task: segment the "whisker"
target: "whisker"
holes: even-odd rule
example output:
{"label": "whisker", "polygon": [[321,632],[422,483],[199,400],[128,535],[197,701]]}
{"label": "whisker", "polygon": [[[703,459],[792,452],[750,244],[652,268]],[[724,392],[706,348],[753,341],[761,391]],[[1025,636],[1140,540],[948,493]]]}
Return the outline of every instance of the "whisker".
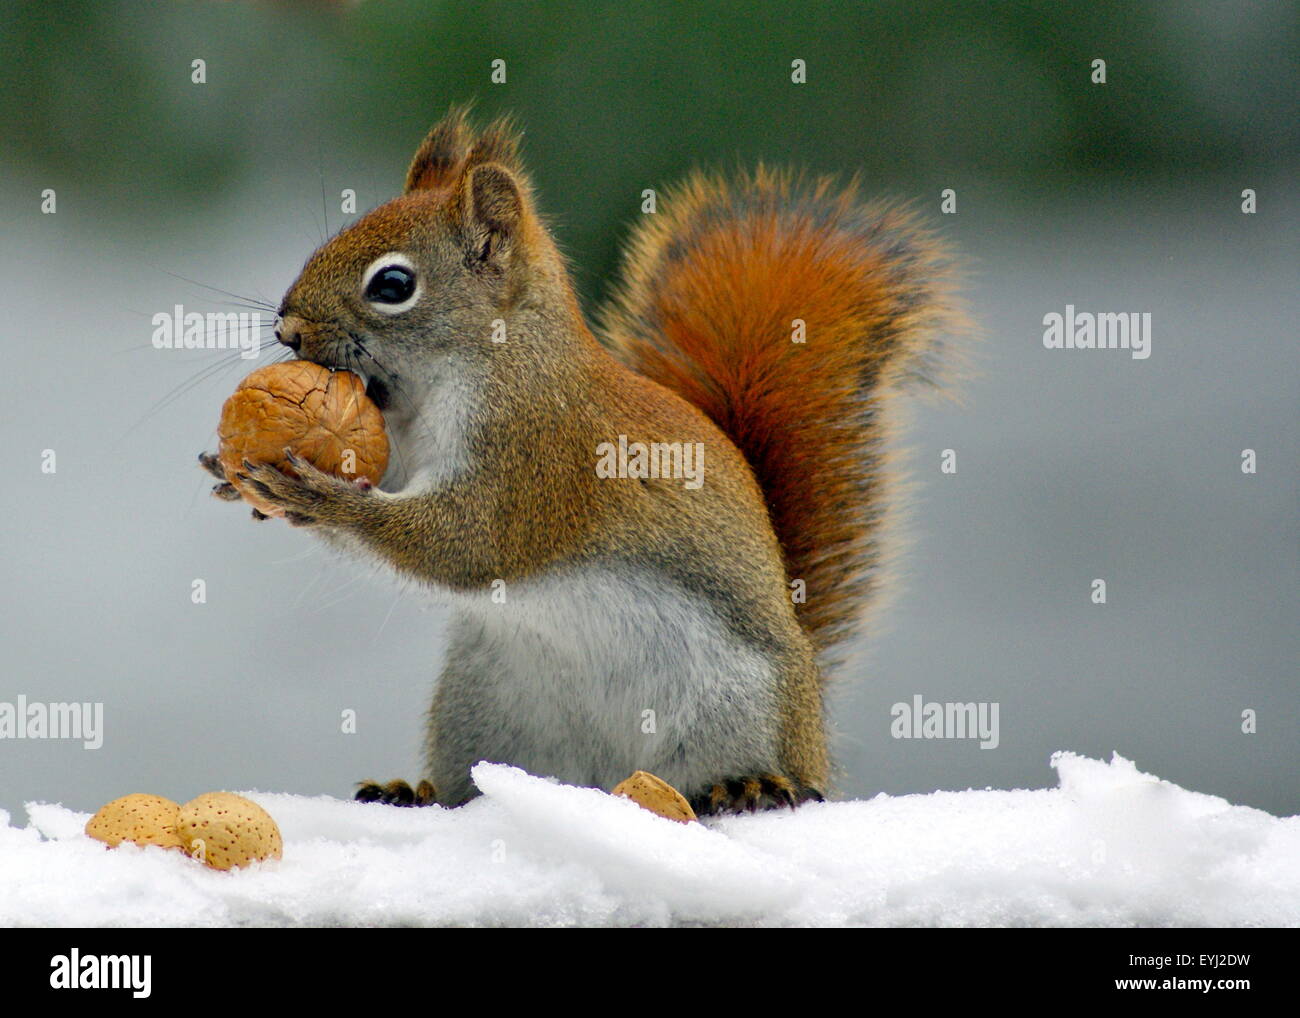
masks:
{"label": "whisker", "polygon": [[250,307],[278,314],[278,306],[271,303],[206,284],[169,270],[160,268],[156,270],[183,281],[244,303]]}
{"label": "whisker", "polygon": [[[259,323],[256,327],[260,329],[271,330],[270,336],[259,337],[261,346],[272,346],[271,340],[274,336],[275,323]],[[149,349],[159,349],[151,342],[134,346],[120,348],[114,352],[121,354],[132,353]],[[190,352],[201,354],[213,349],[221,349],[223,353],[228,352],[223,348],[197,347]],[[146,314],[143,312],[132,312],[138,314]]]}
{"label": "whisker", "polygon": [[322,205],[322,213],[324,224],[325,234],[325,238],[322,238],[322,243],[330,235],[329,230],[326,192],[323,171],[323,155],[320,135],[318,132],[318,173],[320,182]]}
{"label": "whisker", "polygon": [[[161,397],[119,438],[119,442],[129,437],[158,414],[197,386],[218,376],[235,367],[240,360],[249,360],[242,356],[242,352],[236,351],[226,354],[206,366]],[[291,357],[281,357],[280,361],[291,359]]]}

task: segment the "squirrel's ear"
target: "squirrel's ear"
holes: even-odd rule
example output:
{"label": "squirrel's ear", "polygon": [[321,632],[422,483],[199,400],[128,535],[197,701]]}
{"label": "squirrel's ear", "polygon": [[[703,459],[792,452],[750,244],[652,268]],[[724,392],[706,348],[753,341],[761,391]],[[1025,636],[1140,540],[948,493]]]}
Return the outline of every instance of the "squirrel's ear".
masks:
{"label": "squirrel's ear", "polygon": [[479,263],[497,263],[516,247],[526,215],[526,200],[520,183],[508,169],[498,163],[484,163],[472,167],[466,174],[462,185],[460,212],[463,235],[470,260]]}
{"label": "squirrel's ear", "polygon": [[414,156],[406,177],[405,192],[451,187],[458,177],[470,148],[472,139],[467,120],[467,108],[454,108],[437,124],[431,129]]}

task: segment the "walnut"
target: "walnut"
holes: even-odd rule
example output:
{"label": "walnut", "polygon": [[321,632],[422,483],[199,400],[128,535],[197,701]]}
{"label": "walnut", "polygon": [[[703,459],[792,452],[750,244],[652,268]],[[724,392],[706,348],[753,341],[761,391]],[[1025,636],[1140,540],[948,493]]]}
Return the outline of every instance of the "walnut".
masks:
{"label": "walnut", "polygon": [[269,515],[283,516],[282,510],[265,503],[236,478],[243,470],[243,460],[272,465],[292,475],[285,459],[285,448],[324,471],[347,479],[379,484],[388,464],[389,444],[380,410],[365,394],[362,379],[350,371],[329,369],[308,361],[296,360],[263,366],[246,377],[223,407],[219,429],[219,458],[227,477],[250,505]]}

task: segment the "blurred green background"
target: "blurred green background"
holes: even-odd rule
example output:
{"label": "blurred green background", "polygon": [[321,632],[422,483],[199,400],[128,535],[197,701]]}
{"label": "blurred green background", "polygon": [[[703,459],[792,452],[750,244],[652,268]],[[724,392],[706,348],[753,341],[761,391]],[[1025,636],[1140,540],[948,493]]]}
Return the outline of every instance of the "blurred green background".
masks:
{"label": "blurred green background", "polygon": [[[0,5],[0,335],[8,384],[0,418],[10,456],[0,494],[0,700],[103,702],[107,732],[101,750],[57,741],[0,742],[0,808],[43,798],[87,810],[134,789],[185,800],[214,787],[347,795],[358,778],[417,778],[421,721],[442,651],[442,613],[421,594],[331,552],[309,535],[210,500],[194,455],[213,446],[219,406],[251,364],[213,351],[157,351],[149,345],[154,312],[226,308],[222,296],[169,274],[276,303],[314,247],[345,222],[338,194],[355,188],[359,214],[395,195],[422,134],[452,103],[476,100],[480,117],[508,110],[526,130],[526,158],[589,309],[610,282],[620,240],[638,216],[642,188],[667,185],[691,166],[777,161],[863,177],[867,190],[913,200],[967,261],[970,312],[985,334],[961,405],[918,403],[896,460],[916,482],[903,575],[833,692],[839,795],[1054,785],[1049,753],[1122,754],[1175,783],[1283,814],[1300,810],[1300,626],[1297,234],[1297,4],[1233,2],[475,3],[266,4],[48,1]],[[1070,303],[1089,310],[1152,312],[1152,357],[1042,348],[1042,316]],[[892,703],[926,700],[1001,703],[1001,746],[890,739]],[[1089,603],[1092,578],[1108,579],[1110,603]],[[957,191],[958,215],[938,215],[942,189]],[[944,448],[958,450],[958,474],[938,472]],[[1259,214],[1241,214],[1242,189],[1257,190]],[[1259,474],[1240,473],[1245,447],[1258,450]],[[43,449],[58,450],[58,474],[39,472]],[[43,189],[58,191],[58,214],[40,213]],[[341,711],[357,710],[357,734],[340,733]],[[808,84],[791,84],[793,59],[807,61]],[[1258,734],[1240,732],[1244,709],[1258,712]],[[206,85],[190,83],[192,60],[206,60]],[[490,83],[492,60],[506,60],[507,83]],[[1090,82],[1095,58],[1107,61],[1107,84]],[[190,601],[196,576],[209,585],[206,604]]]}
{"label": "blurred green background", "polygon": [[[985,187],[1029,197],[1076,183],[1172,183],[1262,162],[1294,166],[1300,138],[1295,102],[1299,18],[1295,3],[1245,0],[1075,4],[1059,0],[703,3],[586,2],[138,3],[46,1],[3,5],[0,23],[6,57],[0,70],[0,124],[8,163],[48,186],[91,184],[103,199],[94,212],[108,223],[166,204],[196,217],[215,210],[254,180],[297,180],[307,192],[355,186],[365,209],[387,199],[400,185],[405,162],[429,124],[452,102],[476,98],[481,114],[512,111],[527,129],[529,161],[587,295],[600,291],[641,188],[671,180],[692,164],[768,159],[833,171],[860,170],[874,185],[912,195]],[[193,58],[207,60],[207,85],[188,83]],[[1090,83],[1090,62],[1106,59],[1108,84]],[[808,84],[791,85],[793,58],[807,61]],[[490,60],[507,63],[507,83],[489,83]]]}

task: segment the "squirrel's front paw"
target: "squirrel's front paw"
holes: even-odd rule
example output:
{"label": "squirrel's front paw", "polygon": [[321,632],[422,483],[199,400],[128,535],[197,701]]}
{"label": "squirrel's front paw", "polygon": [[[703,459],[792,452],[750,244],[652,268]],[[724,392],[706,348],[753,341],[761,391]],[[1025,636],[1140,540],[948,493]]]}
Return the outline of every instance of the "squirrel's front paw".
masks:
{"label": "squirrel's front paw", "polygon": [[[219,483],[213,486],[210,493],[216,498],[227,501],[241,501],[243,496],[240,491],[228,480],[223,466],[217,454],[204,452],[199,454],[198,460],[201,466],[213,476],[217,478]],[[254,520],[265,520],[269,517],[254,507],[251,514]]]}
{"label": "squirrel's front paw", "polygon": [[370,485],[354,484],[323,471],[285,449],[286,462],[296,476],[292,476],[273,466],[243,460],[243,471],[235,478],[247,486],[262,500],[284,511],[285,519],[294,526],[327,525],[345,525],[349,520],[349,512],[355,508],[354,498],[364,497]]}
{"label": "squirrel's front paw", "polygon": [[406,781],[397,780],[381,785],[371,779],[359,783],[354,800],[365,802],[381,802],[387,804],[401,806],[424,806],[436,804],[436,795],[434,787],[428,780],[422,780],[414,790]]}

